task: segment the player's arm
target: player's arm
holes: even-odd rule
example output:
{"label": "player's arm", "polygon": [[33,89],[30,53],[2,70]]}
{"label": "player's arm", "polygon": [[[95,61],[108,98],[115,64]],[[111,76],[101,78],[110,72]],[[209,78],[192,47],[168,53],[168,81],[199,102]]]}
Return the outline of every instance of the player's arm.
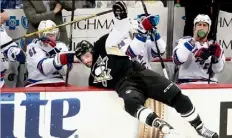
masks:
{"label": "player's arm", "polygon": [[145,44],[147,37],[138,33],[139,34],[136,34],[134,39],[131,42],[130,38],[125,39],[121,41],[118,45],[118,48],[124,53],[130,57],[132,57],[132,58],[137,56],[138,55],[142,54],[144,51]]}
{"label": "player's arm", "polygon": [[14,42],[12,42],[12,43],[2,49],[2,51],[4,54],[4,56],[12,62],[16,61],[20,63],[20,64],[24,64],[26,59],[25,55],[22,49],[18,47],[18,45]]}
{"label": "player's arm", "polygon": [[225,63],[225,57],[223,49],[218,43],[213,43],[215,44],[211,44],[209,47],[210,54],[212,55],[212,69],[214,73],[218,73],[222,71],[224,69]]}
{"label": "player's arm", "polygon": [[[158,25],[160,20],[160,16],[158,15],[151,15],[147,17],[148,19],[151,23],[153,27],[152,30],[153,30],[153,34],[150,34],[150,39],[147,40],[146,45],[149,48],[151,48],[151,54],[153,58],[157,57],[158,55],[158,53],[157,48],[158,47],[159,50],[161,55],[163,55],[165,52],[166,47],[166,43],[161,37],[160,33],[158,32],[157,25]],[[157,46],[156,48],[156,45],[155,41],[157,42]],[[144,16],[142,15],[144,14],[140,15],[138,16]]]}
{"label": "player's arm", "polygon": [[114,26],[112,30],[109,34],[107,38],[105,46],[107,47],[105,48],[110,48],[115,46],[127,35],[129,31],[131,26],[130,23],[129,18],[127,16],[127,8],[124,2],[122,1],[117,1],[112,7],[113,12],[115,17],[114,24]]}
{"label": "player's arm", "polygon": [[[57,54],[56,55],[54,58],[49,58],[47,57],[45,52],[40,48],[31,44],[33,45],[28,45],[26,55],[27,53],[27,62],[31,62],[29,64],[33,66],[39,70],[42,74],[46,76],[46,75],[51,74],[58,71],[62,69],[63,65],[67,65],[69,62],[73,62],[73,58],[74,52],[61,52]],[[69,57],[70,55],[70,59]]]}
{"label": "player's arm", "polygon": [[130,42],[126,45],[125,45],[126,43],[122,41],[118,46],[120,50],[124,52],[127,55],[131,57],[134,57],[138,55],[143,54],[143,52],[146,52],[142,49],[144,49],[146,41],[147,41],[147,33],[152,30],[155,26],[155,20],[156,16],[147,16],[149,17],[144,17],[138,26],[137,30],[138,32],[135,36],[135,37],[132,42]]}
{"label": "player's arm", "polygon": [[188,58],[189,54],[197,52],[195,50],[195,43],[193,39],[179,39],[176,46],[173,50],[173,62],[178,65],[180,65],[186,62]]}
{"label": "player's arm", "polygon": [[[61,42],[57,42],[55,47],[58,51],[63,52],[68,52],[69,51],[67,45],[65,43]],[[63,76],[66,76],[66,74],[68,70],[69,67],[69,71],[71,71],[73,67],[72,63],[71,63],[67,65],[63,65],[61,69],[57,71]]]}
{"label": "player's arm", "polygon": [[166,47],[166,42],[161,38],[160,33],[156,31],[154,37],[155,35],[155,40],[151,35],[150,39],[147,40],[146,45],[147,47],[151,47],[151,54],[153,58],[157,57],[158,56],[158,52],[156,46],[156,42],[155,44],[154,39],[157,43],[157,47],[159,48],[161,56],[164,55]]}

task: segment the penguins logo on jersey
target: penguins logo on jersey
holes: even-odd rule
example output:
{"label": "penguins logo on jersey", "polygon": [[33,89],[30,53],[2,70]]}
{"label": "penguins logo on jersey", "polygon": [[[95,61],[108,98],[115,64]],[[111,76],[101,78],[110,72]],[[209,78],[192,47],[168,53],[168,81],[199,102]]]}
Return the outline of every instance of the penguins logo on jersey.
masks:
{"label": "penguins logo on jersey", "polygon": [[111,74],[110,76],[111,69],[107,68],[108,61],[108,57],[106,55],[103,59],[100,55],[97,60],[93,66],[92,70],[92,74],[94,78],[94,82],[92,83],[97,83],[102,82],[103,86],[106,87],[107,87],[107,80],[111,80],[112,78]]}

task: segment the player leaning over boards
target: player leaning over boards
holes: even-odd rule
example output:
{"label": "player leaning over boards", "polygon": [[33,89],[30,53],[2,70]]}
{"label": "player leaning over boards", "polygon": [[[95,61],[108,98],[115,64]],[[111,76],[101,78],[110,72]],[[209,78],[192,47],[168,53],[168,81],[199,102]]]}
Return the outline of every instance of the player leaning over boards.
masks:
{"label": "player leaning over boards", "polygon": [[[26,50],[27,58],[27,62],[28,78],[26,87],[60,87],[65,86],[65,82],[62,77],[66,75],[67,68],[67,64],[72,64],[74,60],[74,52],[69,51],[65,43],[56,41],[58,36],[59,36],[59,28],[52,29],[54,30],[44,32],[40,34],[39,35],[39,39],[34,39],[27,47],[27,52]],[[46,21],[41,21],[38,27],[38,31],[48,28],[52,27],[57,25],[52,21],[50,20],[44,20]]]}
{"label": "player leaning over boards", "polygon": [[185,37],[178,40],[177,45],[174,49],[173,52],[173,56],[174,62],[176,65],[180,65],[178,80],[177,82],[180,83],[206,83],[208,82],[208,78],[209,76],[208,71],[211,60],[212,58],[212,70],[214,74],[212,78],[209,80],[213,83],[218,83],[218,81],[215,75],[216,73],[220,73],[223,69],[225,65],[225,58],[224,54],[223,49],[219,44],[208,40],[207,37],[210,31],[211,21],[208,15],[199,14],[194,20],[193,37]]}
{"label": "player leaning over boards", "polygon": [[[1,8],[0,19],[0,44],[1,48],[0,59],[1,59],[0,64],[1,75],[0,80],[0,88],[7,87],[3,84],[5,84],[4,79],[5,74],[7,70],[8,68],[9,70],[9,62],[14,62],[16,61],[20,63],[20,64],[24,64],[25,62],[25,56],[24,52],[20,49],[16,43],[12,41],[12,38],[7,34],[3,25],[9,17],[7,13],[2,9]],[[8,42],[12,42],[10,43],[8,45]]]}
{"label": "player leaning over boards", "polygon": [[[120,97],[124,99],[125,106],[125,110],[132,116],[137,118],[141,121],[153,127],[157,127],[164,133],[168,134],[172,132],[173,128],[166,122],[158,117],[151,109],[144,107],[144,104],[147,98],[151,98],[164,103],[176,109],[176,111],[192,125],[196,130],[198,134],[206,138],[218,138],[218,134],[206,128],[195,109],[192,103],[188,97],[182,94],[180,89],[172,82],[163,77],[156,73],[151,70],[147,69],[136,61],[131,61],[129,57],[124,53],[124,55],[115,49],[115,52],[111,51],[108,55],[105,46],[108,36],[108,34],[103,36],[98,40],[94,43],[94,47],[90,42],[84,40],[78,43],[76,51],[76,55],[79,60],[88,67],[90,67],[91,71],[89,81],[89,85],[92,86],[104,88],[113,89],[117,92]],[[123,19],[127,17],[127,12],[124,2],[117,2],[113,5],[113,9],[115,16],[121,16],[117,19]],[[137,33],[134,39],[130,44],[131,48],[136,44],[138,44],[142,47],[144,47],[147,38],[145,34]],[[153,20],[151,16],[148,18],[144,18],[139,25],[145,30],[148,31],[152,28]]]}

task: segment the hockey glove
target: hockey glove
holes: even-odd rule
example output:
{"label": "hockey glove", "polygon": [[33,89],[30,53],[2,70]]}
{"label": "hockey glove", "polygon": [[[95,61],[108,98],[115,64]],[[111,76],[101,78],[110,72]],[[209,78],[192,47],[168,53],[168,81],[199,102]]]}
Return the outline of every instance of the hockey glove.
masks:
{"label": "hockey glove", "polygon": [[[156,41],[160,39],[161,38],[160,33],[156,30],[154,30],[153,34],[154,32],[154,36]],[[150,35],[151,41],[154,41],[153,35]]]}
{"label": "hockey glove", "polygon": [[212,43],[209,47],[210,54],[217,57],[218,58],[221,56],[222,50],[219,44],[217,43],[213,44]]}
{"label": "hockey glove", "polygon": [[7,52],[7,56],[10,61],[17,61],[21,64],[24,64],[26,60],[26,57],[24,53],[20,48],[16,47],[10,47],[8,51]]}
{"label": "hockey glove", "polygon": [[128,14],[126,4],[122,1],[118,1],[120,2],[116,2],[112,7],[114,14],[115,17],[119,20],[121,20],[127,18],[127,12]]}
{"label": "hockey glove", "polygon": [[210,53],[211,56],[212,54],[212,59],[211,59],[213,64],[220,62],[219,61],[219,59],[222,53],[222,50],[219,44],[217,43],[213,43],[215,44],[211,44],[208,49],[209,49]]}
{"label": "hockey glove", "polygon": [[156,29],[156,27],[159,21],[159,16],[158,15],[154,16],[151,15],[142,19],[141,23],[146,30],[148,31],[154,29]]}
{"label": "hockey glove", "polygon": [[71,64],[74,62],[74,58],[75,52],[73,51],[69,51],[67,52],[61,52],[56,54],[54,58],[54,62],[53,62],[55,67],[59,67],[58,68],[64,65]]}
{"label": "hockey glove", "polygon": [[56,45],[56,41],[55,40],[48,37],[42,36],[44,37],[40,37],[39,40],[43,42],[43,43],[48,45],[52,47],[55,47]]}
{"label": "hockey glove", "polygon": [[208,49],[206,48],[201,48],[197,50],[195,54],[195,58],[198,59],[199,59],[199,58],[203,60],[207,60],[210,55],[210,53]]}

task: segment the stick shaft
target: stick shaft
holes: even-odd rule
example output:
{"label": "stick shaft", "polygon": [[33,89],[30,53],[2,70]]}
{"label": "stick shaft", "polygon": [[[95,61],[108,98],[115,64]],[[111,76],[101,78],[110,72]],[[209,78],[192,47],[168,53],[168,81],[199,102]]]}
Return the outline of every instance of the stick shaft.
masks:
{"label": "stick shaft", "polygon": [[[213,25],[214,29],[213,31],[214,31],[212,36],[213,38],[213,43],[215,44],[217,36],[215,35],[217,35],[217,31],[218,19],[219,13],[220,9],[219,11],[220,6],[216,4],[216,3],[214,0],[213,7],[213,17],[215,18],[214,27]],[[211,81],[211,77],[213,76],[212,64],[214,63],[212,63],[213,57],[212,55],[210,63],[208,70],[208,74],[209,74],[208,79],[208,83],[209,85]]]}
{"label": "stick shaft", "polygon": [[[75,19],[72,21],[62,24],[52,27],[48,28],[42,30],[27,34],[23,36],[13,39],[13,41],[16,41],[20,39],[30,37],[37,34],[48,31],[52,30],[56,28],[59,28],[60,27],[69,25],[73,23],[80,22],[80,21],[92,18],[106,14],[111,12],[114,10],[106,10],[108,11],[104,11],[99,13],[84,17],[76,19]],[[2,46],[1,47],[2,49]]]}
{"label": "stick shaft", "polygon": [[[65,85],[67,88],[68,85],[69,75],[71,68],[72,64],[68,64],[67,67],[67,69],[65,81]],[[69,49],[73,48],[72,47],[72,41],[73,37],[72,39],[73,28],[73,24],[72,22],[70,26],[70,30],[69,45]],[[72,8],[71,19],[71,23],[74,19],[75,9],[75,0],[72,0]]]}

